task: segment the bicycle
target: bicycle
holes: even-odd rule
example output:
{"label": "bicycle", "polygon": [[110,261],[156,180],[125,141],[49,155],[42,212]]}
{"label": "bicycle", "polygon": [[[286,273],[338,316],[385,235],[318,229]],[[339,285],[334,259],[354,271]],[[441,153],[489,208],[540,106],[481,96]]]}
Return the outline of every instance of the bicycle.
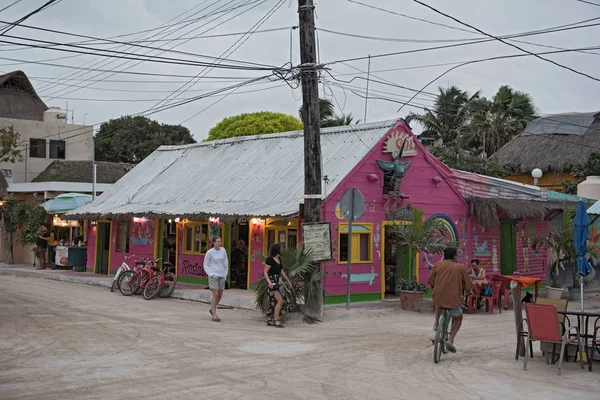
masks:
{"label": "bicycle", "polygon": [[163,264],[163,269],[154,268],[154,275],[146,285],[144,289],[143,295],[146,300],[149,300],[159,295],[164,298],[170,296],[173,292],[175,288],[176,280],[175,274],[167,271],[173,269],[172,265],[167,262]]}
{"label": "bicycle", "polygon": [[439,363],[442,353],[444,354],[448,353],[447,343],[449,334],[450,321],[454,322],[454,318],[450,314],[450,310],[447,308],[443,308],[443,311],[440,317],[437,328],[434,341],[434,363]]}
{"label": "bicycle", "polygon": [[124,271],[119,279],[118,284],[120,292],[125,296],[130,296],[133,294],[141,294],[154,275],[155,271],[159,270],[154,265],[158,263],[161,259],[160,258],[156,260],[149,260],[145,262],[143,267],[134,271]]}
{"label": "bicycle", "polygon": [[[119,286],[119,279],[123,273],[127,271],[131,271],[133,269],[127,264],[127,260],[131,258],[135,257],[135,255],[131,255],[127,256],[124,256],[124,259],[122,264],[117,271],[113,280],[110,291],[114,293],[115,285]],[[142,261],[136,261],[134,266],[134,270],[137,270],[142,264],[142,267],[146,263],[144,259],[140,260]]]}

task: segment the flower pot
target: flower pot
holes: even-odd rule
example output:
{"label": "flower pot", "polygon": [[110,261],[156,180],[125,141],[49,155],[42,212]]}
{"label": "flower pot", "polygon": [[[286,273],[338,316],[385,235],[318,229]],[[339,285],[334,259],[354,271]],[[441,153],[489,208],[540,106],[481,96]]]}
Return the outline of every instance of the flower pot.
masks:
{"label": "flower pot", "polygon": [[557,288],[549,286],[547,286],[546,289],[546,297],[552,299],[560,299],[562,295],[563,292],[563,288]]}
{"label": "flower pot", "polygon": [[400,290],[400,297],[401,305],[402,309],[410,311],[420,312],[420,306],[424,296],[424,292],[417,292]]}

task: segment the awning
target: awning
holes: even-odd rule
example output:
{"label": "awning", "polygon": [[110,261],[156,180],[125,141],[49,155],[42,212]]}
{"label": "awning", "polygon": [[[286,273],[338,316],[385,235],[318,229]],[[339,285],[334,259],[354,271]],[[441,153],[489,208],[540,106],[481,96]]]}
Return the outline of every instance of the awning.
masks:
{"label": "awning", "polygon": [[551,212],[561,211],[563,208],[562,204],[549,202],[514,199],[506,199],[492,198],[488,199],[476,197],[472,197],[468,199],[471,206],[471,215],[476,216],[480,224],[488,230],[500,224],[500,216],[503,212],[510,219],[531,219],[544,220]]}

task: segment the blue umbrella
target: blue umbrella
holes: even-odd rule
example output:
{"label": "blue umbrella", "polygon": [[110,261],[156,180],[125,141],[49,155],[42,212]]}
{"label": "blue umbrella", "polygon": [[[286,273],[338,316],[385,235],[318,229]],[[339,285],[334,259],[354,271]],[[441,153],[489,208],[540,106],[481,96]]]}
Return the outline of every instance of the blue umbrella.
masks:
{"label": "blue umbrella", "polygon": [[48,213],[62,213],[74,210],[78,208],[83,206],[92,201],[92,196],[84,194],[76,193],[67,193],[65,194],[61,194],[57,196],[53,199],[47,201],[41,205]]}
{"label": "blue umbrella", "polygon": [[577,258],[578,273],[580,277],[581,299],[581,311],[583,311],[583,277],[587,276],[591,271],[591,267],[586,258],[587,248],[587,241],[589,234],[589,226],[591,222],[586,210],[583,202],[580,200],[578,203],[578,207],[574,222],[574,242]]}

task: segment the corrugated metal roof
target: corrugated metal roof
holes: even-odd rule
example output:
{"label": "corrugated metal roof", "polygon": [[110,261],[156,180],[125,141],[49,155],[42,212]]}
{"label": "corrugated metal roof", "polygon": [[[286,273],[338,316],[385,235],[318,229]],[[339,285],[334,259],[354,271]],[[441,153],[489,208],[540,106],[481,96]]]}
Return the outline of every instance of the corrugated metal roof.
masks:
{"label": "corrugated metal roof", "polygon": [[543,116],[532,121],[528,124],[523,133],[534,135],[537,134],[556,134],[579,135],[584,135],[598,114],[598,110],[594,112],[582,113],[556,114]]}
{"label": "corrugated metal roof", "polygon": [[[114,215],[127,214],[150,215],[208,215],[271,216],[290,215],[297,213],[304,196],[304,143],[302,130],[288,133],[252,136],[181,146],[163,146],[154,152],[93,202],[75,211],[71,215]],[[323,129],[321,133],[323,172],[329,179],[328,192],[332,191],[343,179],[371,150],[395,124],[395,120],[382,122]]]}
{"label": "corrugated metal roof", "polygon": [[596,199],[591,199],[575,195],[572,195],[564,193],[551,190],[547,190],[548,201],[554,201],[561,202],[565,201],[570,202],[577,202],[581,200],[586,204],[592,204],[596,203]]}
{"label": "corrugated metal roof", "polygon": [[465,198],[476,197],[490,199],[494,198],[503,199],[546,201],[547,199],[546,191],[537,186],[529,185],[511,181],[453,169],[451,175],[454,180],[455,187]]}

